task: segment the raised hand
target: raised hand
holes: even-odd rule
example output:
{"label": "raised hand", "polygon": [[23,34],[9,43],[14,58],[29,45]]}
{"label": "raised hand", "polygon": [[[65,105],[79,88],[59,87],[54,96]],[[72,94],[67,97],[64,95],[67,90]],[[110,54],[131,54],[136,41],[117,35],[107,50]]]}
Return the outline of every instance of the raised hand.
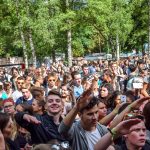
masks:
{"label": "raised hand", "polygon": [[135,125],[141,122],[141,120],[139,119],[128,119],[130,120],[126,120],[121,122],[114,128],[113,129],[115,132],[116,130],[117,135],[125,135],[130,133],[130,130],[131,126]]}
{"label": "raised hand", "polygon": [[133,109],[139,109],[139,108],[143,103],[144,102],[150,99],[150,96],[146,97],[144,97],[137,100],[130,104],[130,107]]}
{"label": "raised hand", "polygon": [[84,92],[83,93],[80,97],[77,102],[77,107],[79,111],[85,107],[89,104],[91,99],[92,99],[93,95],[92,89],[90,88]]}

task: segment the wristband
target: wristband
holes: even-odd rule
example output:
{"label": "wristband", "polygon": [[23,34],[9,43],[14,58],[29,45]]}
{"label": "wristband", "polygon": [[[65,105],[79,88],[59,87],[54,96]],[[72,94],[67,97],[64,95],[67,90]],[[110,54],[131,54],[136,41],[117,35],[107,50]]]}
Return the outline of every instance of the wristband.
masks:
{"label": "wristband", "polygon": [[133,108],[129,105],[128,106],[128,107],[131,111]]}
{"label": "wristband", "polygon": [[112,131],[109,127],[108,130],[111,134],[112,136],[112,141],[117,137],[117,133],[115,129],[113,127]]}
{"label": "wristband", "polygon": [[114,109],[113,111],[115,115],[118,114],[118,111]]}

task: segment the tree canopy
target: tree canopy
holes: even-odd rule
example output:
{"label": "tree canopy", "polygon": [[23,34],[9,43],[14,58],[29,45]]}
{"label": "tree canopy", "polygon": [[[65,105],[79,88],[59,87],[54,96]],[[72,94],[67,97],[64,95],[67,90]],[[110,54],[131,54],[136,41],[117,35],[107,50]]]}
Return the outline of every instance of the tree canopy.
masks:
{"label": "tree canopy", "polygon": [[46,56],[51,56],[58,52],[67,54],[67,31],[71,29],[72,37],[72,46],[73,56],[82,56],[88,53],[97,52],[107,52],[111,53],[116,51],[116,37],[118,37],[121,51],[125,52],[130,50],[134,48],[141,50],[144,43],[148,42],[148,0],[62,0],[2,0],[1,5],[1,22],[0,26],[1,30],[0,43],[0,54],[3,58],[8,55],[13,56],[26,56],[29,60],[31,56],[36,55],[38,60],[42,60]]}

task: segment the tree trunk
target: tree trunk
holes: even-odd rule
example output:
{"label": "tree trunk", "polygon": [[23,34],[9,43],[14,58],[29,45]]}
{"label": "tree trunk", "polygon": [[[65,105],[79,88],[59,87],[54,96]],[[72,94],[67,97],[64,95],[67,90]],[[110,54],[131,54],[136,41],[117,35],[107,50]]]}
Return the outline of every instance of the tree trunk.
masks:
{"label": "tree trunk", "polygon": [[101,53],[101,39],[99,35],[98,34],[98,38],[99,50],[100,55]]}
{"label": "tree trunk", "polygon": [[16,12],[19,22],[19,28],[18,29],[20,33],[22,43],[23,49],[23,53],[25,64],[25,69],[29,68],[28,67],[28,58],[26,45],[25,40],[24,34],[21,27],[21,20],[19,16],[18,3],[19,3],[18,0],[16,0],[16,4],[15,2],[16,6]]}
{"label": "tree trunk", "polygon": [[24,35],[21,29],[20,28],[21,40],[22,40],[23,52],[25,64],[25,67],[27,70],[28,66],[28,58],[26,46],[25,41]]}
{"label": "tree trunk", "polygon": [[51,54],[52,58],[52,62],[56,62],[56,58],[55,49],[53,47],[52,52],[52,56]]}
{"label": "tree trunk", "polygon": [[68,30],[67,33],[67,44],[68,58],[68,66],[71,67],[72,65],[72,49],[71,40],[72,42],[71,35],[71,30]]}
{"label": "tree trunk", "polygon": [[33,66],[36,67],[36,57],[35,48],[33,42],[31,31],[30,29],[29,34],[29,38],[30,46],[32,54]]}
{"label": "tree trunk", "polygon": [[120,43],[119,45],[119,38],[117,33],[116,40],[116,50],[117,62],[120,58],[120,45],[119,47]]}
{"label": "tree trunk", "polygon": [[107,54],[111,53],[110,52],[109,39],[107,39]]}
{"label": "tree trunk", "polygon": [[[68,66],[71,67],[72,65],[72,41],[71,28],[67,31],[67,48],[68,62]],[[66,0],[66,10],[70,9],[69,8],[69,0]],[[70,21],[68,20],[69,25],[70,23]]]}

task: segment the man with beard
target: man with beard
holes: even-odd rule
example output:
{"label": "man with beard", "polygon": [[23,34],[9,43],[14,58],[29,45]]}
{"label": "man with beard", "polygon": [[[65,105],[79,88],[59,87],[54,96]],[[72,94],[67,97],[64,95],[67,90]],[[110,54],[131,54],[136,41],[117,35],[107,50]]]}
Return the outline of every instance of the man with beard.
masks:
{"label": "man with beard", "polygon": [[64,141],[66,139],[59,134],[58,129],[61,120],[62,120],[61,116],[63,108],[63,102],[61,96],[59,92],[54,90],[51,90],[48,94],[47,98],[46,99],[46,105],[45,107],[47,111],[48,112],[43,115],[40,115],[32,116],[28,114],[19,112],[15,116],[16,122],[21,126],[25,128],[31,133],[31,137],[33,144],[46,143],[52,140],[56,140],[60,142]]}

